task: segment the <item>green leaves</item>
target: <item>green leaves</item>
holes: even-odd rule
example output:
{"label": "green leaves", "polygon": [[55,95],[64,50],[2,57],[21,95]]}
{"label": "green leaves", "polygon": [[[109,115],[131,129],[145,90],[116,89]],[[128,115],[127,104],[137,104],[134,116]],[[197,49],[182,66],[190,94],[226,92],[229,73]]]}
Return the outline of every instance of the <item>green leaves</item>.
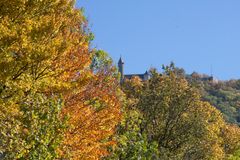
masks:
{"label": "green leaves", "polygon": [[58,97],[49,98],[43,95],[39,94],[30,94],[20,102],[18,110],[19,114],[15,116],[10,119],[1,117],[1,124],[6,123],[9,125],[7,127],[3,125],[4,129],[1,133],[1,138],[0,145],[4,147],[0,149],[0,150],[4,155],[4,159],[54,159],[58,157],[57,151],[56,149],[58,148],[62,138],[63,138],[63,134],[66,128],[66,121],[61,118],[61,109],[63,105]]}
{"label": "green leaves", "polygon": [[159,155],[158,146],[159,145],[155,142],[149,142],[146,134],[142,133],[141,132],[140,123],[141,125],[141,115],[137,110],[133,110],[129,109],[131,110],[125,110],[125,116],[121,124],[118,129],[118,134],[116,137],[116,139],[118,143],[115,149],[114,147],[113,150],[110,156],[105,159],[110,159],[114,160],[119,159],[134,160],[139,159],[146,160],[153,159],[157,159]]}
{"label": "green leaves", "polygon": [[[165,71],[160,75],[155,69],[151,71],[152,78],[145,82],[138,81],[136,77],[129,81],[125,81],[123,85],[123,89],[127,96],[126,111],[126,116],[122,127],[119,128],[120,139],[120,143],[117,149],[117,155],[133,157],[137,159],[135,156],[143,156],[140,158],[144,159],[144,155],[149,152],[159,156],[160,159],[172,159],[176,160],[189,159],[221,159],[225,158],[223,143],[222,130],[225,126],[221,113],[207,102],[201,101],[201,97],[197,89],[189,85],[182,74],[172,65],[169,67],[164,67]],[[133,116],[133,113],[138,113],[137,116]],[[146,159],[150,159],[153,157],[149,157]]]}
{"label": "green leaves", "polygon": [[229,157],[229,160],[238,160],[240,157],[240,150],[237,150],[234,154]]}

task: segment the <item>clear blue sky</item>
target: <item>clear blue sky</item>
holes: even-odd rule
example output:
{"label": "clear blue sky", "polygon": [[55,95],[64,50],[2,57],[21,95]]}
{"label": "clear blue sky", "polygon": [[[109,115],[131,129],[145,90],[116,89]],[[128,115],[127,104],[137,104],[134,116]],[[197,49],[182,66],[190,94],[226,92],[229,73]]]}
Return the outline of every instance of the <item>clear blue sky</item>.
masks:
{"label": "clear blue sky", "polygon": [[121,54],[125,62],[125,73],[142,73],[152,66],[160,69],[162,64],[169,64],[172,60],[179,67],[183,67],[188,73],[197,72],[210,74],[212,65],[214,75],[220,79],[240,78],[240,0],[77,0],[77,7],[85,7],[85,14],[89,20],[90,27],[95,35],[95,39],[93,45],[99,49],[107,51],[116,63]]}

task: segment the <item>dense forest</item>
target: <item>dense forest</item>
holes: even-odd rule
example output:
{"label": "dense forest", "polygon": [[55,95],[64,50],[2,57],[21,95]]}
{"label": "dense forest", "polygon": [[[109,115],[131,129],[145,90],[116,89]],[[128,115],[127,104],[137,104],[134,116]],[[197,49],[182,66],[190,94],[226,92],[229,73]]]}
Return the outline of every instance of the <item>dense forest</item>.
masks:
{"label": "dense forest", "polygon": [[74,0],[0,0],[0,7],[0,140],[0,159],[6,160],[131,160],[240,160],[239,96],[240,81],[229,81],[217,82],[210,80],[202,79],[199,74],[186,75],[182,69],[178,69],[172,64],[163,67],[161,73],[155,69],[150,70],[151,78],[143,82],[138,76],[120,82],[120,75],[112,60],[105,51],[90,47],[94,36],[88,26],[88,22],[82,9],[76,9]]}

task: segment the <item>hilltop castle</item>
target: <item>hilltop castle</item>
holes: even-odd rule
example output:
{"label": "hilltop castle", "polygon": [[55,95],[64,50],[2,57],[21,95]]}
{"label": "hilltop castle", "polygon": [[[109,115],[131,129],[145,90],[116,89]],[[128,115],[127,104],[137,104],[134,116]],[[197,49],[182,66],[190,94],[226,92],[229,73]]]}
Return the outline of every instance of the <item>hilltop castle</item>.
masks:
{"label": "hilltop castle", "polygon": [[142,81],[146,81],[150,79],[150,75],[148,71],[147,71],[143,74],[130,74],[124,75],[124,62],[120,56],[120,58],[118,62],[118,70],[121,76],[120,78],[120,82],[122,82],[126,79],[131,79],[133,77],[139,77]]}
{"label": "hilltop castle", "polygon": [[[123,80],[130,79],[133,77],[139,77],[142,81],[146,81],[150,79],[151,77],[150,73],[147,70],[145,73],[141,74],[126,74],[125,76],[124,71],[124,62],[120,56],[120,58],[118,62],[118,70],[120,74],[120,81],[121,83],[125,81]],[[199,74],[199,73],[194,72],[191,74],[187,74],[186,73],[185,78],[188,80],[193,78],[197,80],[204,81],[206,82],[207,81],[211,82],[215,84],[219,83],[219,80],[214,77],[211,74],[211,76],[203,74]]]}

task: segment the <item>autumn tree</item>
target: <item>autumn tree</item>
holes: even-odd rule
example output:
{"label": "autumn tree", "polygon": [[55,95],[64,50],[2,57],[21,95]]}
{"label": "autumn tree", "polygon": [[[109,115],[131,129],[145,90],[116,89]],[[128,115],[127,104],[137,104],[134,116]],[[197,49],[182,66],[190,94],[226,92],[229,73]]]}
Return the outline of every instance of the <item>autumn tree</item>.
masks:
{"label": "autumn tree", "polygon": [[[112,153],[110,157],[107,157],[107,159],[127,159],[125,160],[141,159],[145,160],[150,159],[157,159],[159,154],[158,149],[158,144],[153,142],[149,142],[146,134],[145,133],[141,133],[141,125],[143,118],[142,114],[136,107],[137,104],[139,100],[138,97],[140,96],[142,89],[143,84],[141,80],[137,77],[133,77],[133,78],[129,80],[127,78],[122,85],[122,90],[124,91],[125,95],[125,99],[123,107],[123,118],[121,122],[118,127],[116,138],[117,142],[117,145],[113,148],[112,149]],[[127,88],[129,89],[124,89]]]}
{"label": "autumn tree", "polygon": [[[0,2],[1,9],[0,10],[0,67],[2,72],[0,74],[0,89],[1,103],[0,114],[1,142],[0,140],[1,151],[6,159],[33,159],[37,157],[40,159],[54,159],[56,152],[56,146],[51,148],[50,141],[54,142],[55,134],[59,128],[57,126],[61,126],[60,111],[55,111],[61,104],[56,104],[61,98],[59,92],[62,88],[66,86],[64,81],[59,81],[59,76],[67,72],[67,68],[63,65],[59,67],[63,57],[67,57],[73,49],[77,50],[85,47],[80,42],[85,42],[84,37],[88,36],[83,31],[84,17],[80,11],[74,9],[72,1],[64,0],[59,1],[55,0],[51,1],[47,0],[41,1],[16,0],[8,1],[4,0]],[[45,149],[41,149],[35,148],[45,145]],[[50,103],[52,97],[54,97],[53,102]],[[55,128],[52,123],[57,123]],[[40,154],[47,157],[41,158]],[[45,127],[53,127],[48,130]],[[51,137],[43,137],[46,134]],[[39,123],[30,123],[40,121]],[[79,53],[82,57],[84,54]],[[72,31],[75,27],[75,32]]]}
{"label": "autumn tree", "polygon": [[[0,103],[0,128],[1,130],[0,151],[5,157],[13,159],[27,159],[30,157],[41,159],[40,155],[51,155],[47,152],[52,149],[52,155],[44,158],[53,159],[58,155],[64,157],[69,157],[73,159],[86,159],[90,158],[94,159],[98,159],[107,153],[105,148],[113,143],[109,138],[114,133],[114,129],[120,118],[120,103],[118,97],[118,84],[113,65],[108,64],[109,67],[100,67],[95,73],[91,68],[91,64],[96,54],[88,47],[93,37],[87,27],[87,22],[83,14],[83,11],[75,8],[73,0],[44,0],[40,1],[22,0],[1,0],[0,5],[0,68],[2,72],[0,74],[0,94],[1,98]],[[60,133],[65,137],[63,142],[59,142],[58,132],[64,123],[64,117],[68,117],[68,126],[66,131]],[[45,148],[35,150],[36,145],[40,142]],[[44,132],[48,132],[48,138],[44,137]],[[41,121],[41,123],[30,123],[31,121],[36,122]],[[48,126],[54,128],[46,129]],[[52,123],[57,123],[55,127]],[[52,148],[50,144],[55,144]]]}
{"label": "autumn tree", "polygon": [[123,160],[128,160],[143,159],[141,160],[157,159],[159,158],[158,143],[149,141],[147,136],[145,133],[141,133],[141,128],[140,128],[142,120],[142,118],[141,113],[136,110],[130,109],[126,110],[125,108],[124,116],[122,122],[119,124],[116,137],[115,138],[117,143],[112,149],[111,147],[111,152],[110,156],[106,157],[107,160],[114,160],[118,159],[120,160],[125,159]]}
{"label": "autumn tree", "polygon": [[201,100],[201,97],[197,89],[188,84],[183,75],[175,70],[174,64],[164,67],[164,72],[160,74],[154,68],[151,72],[151,79],[147,81],[143,82],[140,81],[135,78],[129,81],[127,79],[123,85],[123,89],[129,102],[127,106],[131,109],[140,114],[140,121],[139,134],[148,136],[146,141],[148,144],[152,144],[156,143],[158,148],[160,159],[221,159],[225,158],[225,154],[222,131],[225,126],[223,118],[220,112],[208,103]]}
{"label": "autumn tree", "polygon": [[[27,159],[31,160],[38,159],[54,159],[58,158],[57,150],[62,140],[64,131],[66,130],[66,121],[61,118],[62,102],[56,97],[48,98],[41,94],[35,94],[29,93],[23,100],[20,104],[16,105],[11,105],[11,111],[7,112],[1,112],[1,123],[0,127],[1,133],[1,144],[0,149],[2,153],[2,159]],[[19,110],[19,113],[13,110]]]}
{"label": "autumn tree", "polygon": [[240,142],[240,130],[239,126],[231,124],[227,124],[223,129],[222,131],[222,135],[224,142],[223,146],[226,154],[226,157],[230,159],[239,158]]}
{"label": "autumn tree", "polygon": [[117,130],[117,134],[115,136],[116,142],[117,142],[115,146],[111,148],[111,152],[110,156],[104,158],[110,160],[123,159],[129,160],[140,159],[144,160],[153,159],[158,159],[159,157],[158,144],[155,142],[150,142],[146,134],[141,132],[141,125],[143,118],[142,113],[135,107],[138,103],[139,99],[138,99],[141,94],[143,83],[139,77],[134,77],[130,80],[126,79],[122,85],[122,89],[124,93],[125,97],[123,101],[124,102],[122,107],[123,117],[121,122],[118,126]]}
{"label": "autumn tree", "polygon": [[188,85],[187,81],[182,76],[178,76],[173,72],[171,68],[167,68],[163,74],[160,74],[155,71],[152,71],[152,77],[144,87],[143,92],[138,103],[138,107],[143,114],[144,120],[142,127],[149,137],[150,141],[157,141],[158,143],[161,156],[166,159],[222,159],[224,156],[224,152],[221,147],[222,141],[220,136],[221,130],[224,124],[221,113],[207,103],[201,101],[200,96],[195,89]]}
{"label": "autumn tree", "polygon": [[[69,151],[72,158],[75,159],[98,159],[108,154],[107,147],[116,143],[108,137],[112,136],[115,132],[115,128],[120,120],[120,99],[121,93],[119,88],[118,75],[115,67],[111,63],[111,59],[108,58],[106,53],[102,51],[96,51],[93,56],[93,62],[88,73],[85,73],[89,76],[80,76],[75,80],[79,81],[71,88],[71,92],[66,97],[66,106],[64,110],[64,114],[68,114],[71,117],[69,121],[71,125],[70,131],[66,132],[63,150],[65,152]],[[82,79],[82,77],[87,77],[87,79]],[[86,83],[83,88],[81,85]],[[98,62],[96,66],[96,61]]]}

